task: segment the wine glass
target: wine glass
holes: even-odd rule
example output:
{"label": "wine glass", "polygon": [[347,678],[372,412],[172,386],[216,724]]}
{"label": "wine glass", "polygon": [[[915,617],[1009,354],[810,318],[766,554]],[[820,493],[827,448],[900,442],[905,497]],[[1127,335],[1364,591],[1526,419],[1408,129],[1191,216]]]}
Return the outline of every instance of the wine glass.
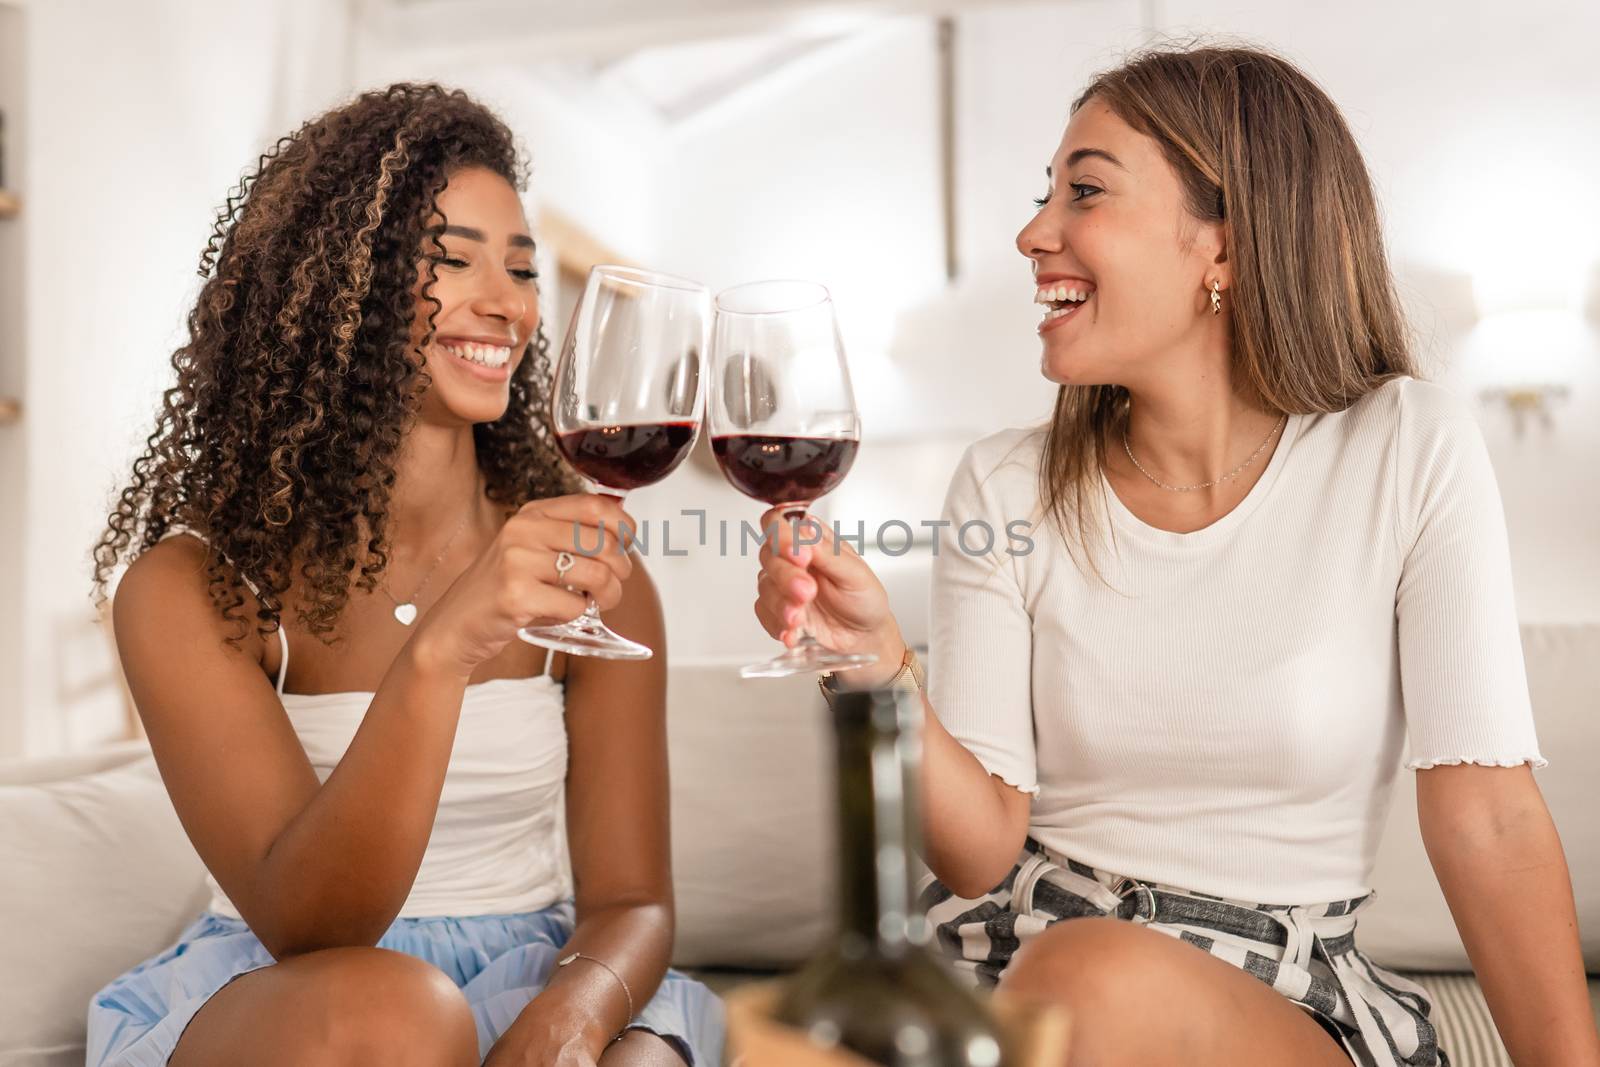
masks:
{"label": "wine glass", "polygon": [[[836,487],[848,472],[859,446],[860,424],[831,297],[826,287],[806,281],[768,281],[741,285],[721,292],[716,299],[709,417],[714,454],[728,482],[745,494],[782,510],[786,521],[799,523],[812,503]],[[799,673],[847,669],[876,663],[876,655],[836,652],[803,630],[797,645],[768,661],[741,668],[742,677],[779,677]]]}
{"label": "wine glass", "polygon": [[[553,421],[558,445],[569,464],[592,483],[596,491],[620,500],[627,491],[660,481],[688,456],[698,434],[702,410],[701,368],[707,346],[710,317],[710,291],[695,282],[655,272],[611,265],[594,266],[573,315],[553,379]],[[569,653],[607,659],[640,660],[652,657],[652,649],[614,633],[602,621],[592,598],[584,614],[564,624],[520,628],[518,636],[532,644]]]}

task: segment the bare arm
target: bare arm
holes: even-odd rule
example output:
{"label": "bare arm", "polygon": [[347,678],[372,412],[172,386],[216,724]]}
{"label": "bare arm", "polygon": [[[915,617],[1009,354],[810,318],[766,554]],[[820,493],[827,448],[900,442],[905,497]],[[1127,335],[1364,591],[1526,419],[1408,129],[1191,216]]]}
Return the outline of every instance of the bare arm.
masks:
{"label": "bare arm", "polygon": [[[562,954],[577,952],[603,961],[623,977],[636,1014],[656,991],[667,968],[674,936],[666,729],[666,642],[661,610],[655,589],[643,567],[637,567],[625,584],[621,604],[606,614],[606,622],[618,632],[655,650],[652,660],[629,663],[570,657],[566,701],[569,748],[567,822],[576,888],[577,926]],[[527,1006],[485,1062],[492,1064],[554,1064],[570,1052],[578,1063],[597,1060],[611,1039],[629,1023],[628,999],[616,977],[597,964],[582,960],[555,971],[547,987]]]}
{"label": "bare arm", "polygon": [[349,750],[324,787],[320,783],[255,655],[224,643],[229,627],[216,612],[206,590],[203,546],[187,538],[162,543],[140,557],[118,587],[113,610],[117,641],[132,692],[173,804],[200,856],[256,935],[276,958],[335,945],[373,944],[400,910],[430,833],[464,686],[421,667],[410,644],[387,673]]}
{"label": "bare arm", "polygon": [[[577,614],[582,598],[531,577],[547,563],[530,545],[539,536],[572,538],[570,521],[531,522],[515,520],[438,602],[386,673],[347,751],[325,782],[320,784],[271,685],[260,670],[260,640],[252,634],[237,650],[225,641],[232,628],[216,611],[206,589],[203,546],[190,538],[176,538],[149,549],[130,567],[116,593],[112,618],[128,681],[173,804],[199,855],[264,945],[277,958],[327,947],[375,944],[404,905],[431,832],[465,687],[473,668],[513,638],[517,623]],[[621,594],[617,576],[608,562],[584,559],[568,579],[595,589],[603,604]]]}
{"label": "bare arm", "polygon": [[[924,694],[923,821],[925,861],[932,872],[948,888],[961,897],[981,897],[1001,882],[1015,865],[1027,839],[1032,797],[987,772],[979,760],[943,727],[932,705]],[[898,655],[889,662],[900,663]]]}
{"label": "bare arm", "polygon": [[[786,523],[777,523],[777,544],[763,546],[755,614],[769,633],[792,645],[802,624],[825,645],[843,651],[871,651],[879,657],[876,665],[839,673],[839,686],[865,688],[886,684],[898,671],[906,647],[882,586],[859,555],[823,528],[819,545],[795,546],[794,530]],[[980,761],[944,728],[933,706],[924,695],[923,821],[925,858],[930,870],[950,889],[961,896],[979,896],[993,888],[1009,873],[1027,838],[1031,796],[989,774]],[[764,529],[775,521],[776,512],[769,512],[762,520]]]}
{"label": "bare arm", "polygon": [[1462,765],[1425,769],[1418,772],[1418,815],[1425,846],[1507,1049],[1518,1066],[1600,1067],[1600,1046],[1588,996],[1569,872],[1556,830],[1529,766],[1509,768]]}

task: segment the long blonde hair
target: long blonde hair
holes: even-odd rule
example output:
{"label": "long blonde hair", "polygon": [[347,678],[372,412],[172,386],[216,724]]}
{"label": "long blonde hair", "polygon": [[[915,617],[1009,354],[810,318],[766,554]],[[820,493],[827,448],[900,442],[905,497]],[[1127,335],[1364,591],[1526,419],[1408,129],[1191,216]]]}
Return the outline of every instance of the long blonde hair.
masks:
{"label": "long blonde hair", "polygon": [[[1149,49],[1094,79],[1071,107],[1074,113],[1092,98],[1107,104],[1126,124],[1154,139],[1180,179],[1189,213],[1199,220],[1225,223],[1225,249],[1233,274],[1230,296],[1233,380],[1268,409],[1288,413],[1339,412],[1392,378],[1417,374],[1383,245],[1372,183],[1358,148],[1336,106],[1320,88],[1288,61],[1253,48],[1201,47]],[[1040,470],[1040,500],[1075,555],[1074,539],[1092,568],[1098,510],[1106,505],[1100,477],[1110,436],[1126,419],[1130,394],[1119,385],[1061,386],[1046,434]]]}

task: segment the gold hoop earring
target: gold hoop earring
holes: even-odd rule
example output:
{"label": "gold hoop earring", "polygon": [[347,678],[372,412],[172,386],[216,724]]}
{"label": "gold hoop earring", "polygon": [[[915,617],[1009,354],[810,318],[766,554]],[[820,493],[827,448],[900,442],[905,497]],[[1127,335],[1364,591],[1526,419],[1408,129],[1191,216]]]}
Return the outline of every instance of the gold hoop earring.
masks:
{"label": "gold hoop earring", "polygon": [[1222,310],[1222,304],[1220,294],[1220,281],[1213,280],[1210,294],[1210,298],[1213,314],[1220,314]]}

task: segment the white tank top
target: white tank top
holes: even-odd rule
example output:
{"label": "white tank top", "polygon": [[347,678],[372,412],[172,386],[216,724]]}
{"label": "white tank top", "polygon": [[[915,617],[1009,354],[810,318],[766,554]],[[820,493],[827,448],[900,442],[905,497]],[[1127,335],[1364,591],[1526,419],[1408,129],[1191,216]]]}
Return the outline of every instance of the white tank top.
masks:
{"label": "white tank top", "polygon": [[[541,909],[572,895],[564,817],[564,787],[567,764],[563,685],[549,674],[549,656],[544,673],[530,678],[492,680],[467,686],[434,825],[412,888],[399,914],[404,917],[510,914]],[[361,691],[301,695],[283,691],[290,654],[287,639],[280,625],[281,660],[275,683],[282,705],[320,781],[325,781],[350,744],[375,694]],[[209,872],[210,910],[235,919],[241,916]]]}

